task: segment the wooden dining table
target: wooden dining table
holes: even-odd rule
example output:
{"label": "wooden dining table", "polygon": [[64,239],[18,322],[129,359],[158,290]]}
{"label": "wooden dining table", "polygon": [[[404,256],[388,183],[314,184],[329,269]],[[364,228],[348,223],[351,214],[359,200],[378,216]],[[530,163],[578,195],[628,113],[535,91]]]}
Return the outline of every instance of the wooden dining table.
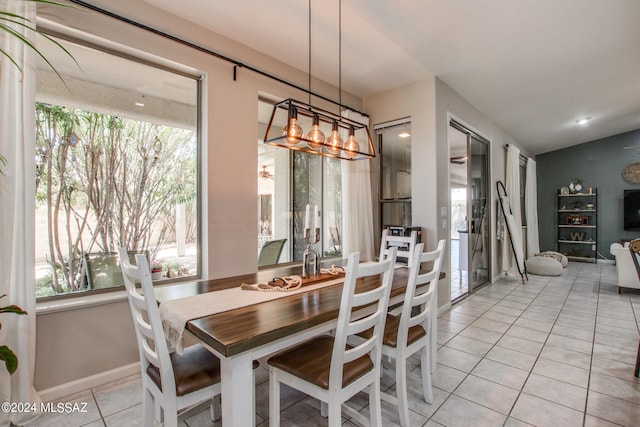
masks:
{"label": "wooden dining table", "polygon": [[[342,293],[342,280],[340,283],[317,289],[286,296],[281,298],[219,313],[188,321],[185,330],[220,359],[221,364],[222,418],[225,427],[234,426],[255,426],[255,413],[253,361],[323,333],[329,332],[336,327]],[[244,283],[266,283],[275,277],[300,274],[300,266],[258,271],[254,274],[156,288],[156,297],[159,302],[236,287]],[[408,275],[408,268],[397,268],[394,273],[390,304],[402,303]],[[357,285],[357,293],[375,285],[375,279],[361,279]],[[435,334],[435,323],[431,333]]]}

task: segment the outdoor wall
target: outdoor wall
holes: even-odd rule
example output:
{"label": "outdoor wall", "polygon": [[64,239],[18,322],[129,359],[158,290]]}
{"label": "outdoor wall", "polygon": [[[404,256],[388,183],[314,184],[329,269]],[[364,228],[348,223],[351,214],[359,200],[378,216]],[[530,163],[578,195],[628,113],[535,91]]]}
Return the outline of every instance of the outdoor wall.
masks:
{"label": "outdoor wall", "polygon": [[[257,181],[258,97],[261,93],[281,98],[307,99],[307,94],[243,68],[237,69],[237,80],[233,79],[233,64],[135,27],[78,7],[62,8],[49,5],[38,5],[39,26],[54,27],[58,24],[70,27],[78,34],[89,34],[95,43],[106,43],[116,50],[123,49],[135,56],[143,54],[146,59],[173,67],[195,71],[203,75],[202,220],[202,236],[203,278],[215,278],[256,272],[257,212]],[[92,378],[97,382],[99,376],[109,370],[133,364],[139,360],[131,320],[123,291],[107,295],[112,301],[104,301],[105,295],[64,299],[54,303],[38,304],[35,386],[38,390],[51,389],[73,382],[77,387],[83,378]],[[237,59],[304,87],[308,84],[307,75],[249,48],[157,9],[142,0],[119,2],[96,0],[93,4]],[[331,97],[338,93],[337,88],[322,81],[312,80],[313,90]],[[356,109],[362,109],[361,100],[343,91],[342,102]],[[319,101],[318,107],[328,109],[336,107]],[[100,305],[91,305],[99,298]]]}
{"label": "outdoor wall", "polygon": [[598,258],[614,259],[608,250],[611,243],[640,237],[640,232],[623,231],[623,189],[639,189],[638,185],[628,184],[622,178],[622,170],[628,164],[640,161],[640,148],[626,149],[624,148],[640,146],[640,129],[542,154],[536,156],[537,166],[538,212],[541,250],[556,250],[557,228],[557,206],[556,195],[560,187],[567,186],[575,179],[582,179],[586,186],[597,188],[597,247],[599,254]]}

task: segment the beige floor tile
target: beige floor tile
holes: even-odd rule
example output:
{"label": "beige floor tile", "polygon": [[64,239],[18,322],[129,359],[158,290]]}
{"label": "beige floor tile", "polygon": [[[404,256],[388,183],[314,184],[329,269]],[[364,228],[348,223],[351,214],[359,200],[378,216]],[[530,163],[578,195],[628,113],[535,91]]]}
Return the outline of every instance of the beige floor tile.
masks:
{"label": "beige floor tile", "polygon": [[488,343],[477,340],[460,335],[450,340],[447,344],[447,346],[453,348],[473,354],[482,357],[490,350],[493,345]]}
{"label": "beige floor tile", "polygon": [[448,426],[484,426],[488,427],[495,426],[502,426],[506,419],[505,415],[457,396],[452,395],[438,410],[432,418],[435,422]]}
{"label": "beige floor tile", "polygon": [[466,377],[467,373],[444,365],[438,362],[437,369],[432,374],[432,383],[433,387],[436,387],[448,392],[452,392],[464,379]]}
{"label": "beige floor tile", "polygon": [[495,344],[503,335],[502,333],[493,331],[486,329],[480,328],[473,326],[469,326],[462,331],[459,335],[463,336],[491,344]]}
{"label": "beige floor tile", "polygon": [[90,391],[86,391],[69,397],[58,400],[57,402],[68,403],[77,403],[82,405],[78,408],[82,409],[86,402],[86,412],[77,412],[69,414],[62,412],[57,412],[41,413],[39,417],[27,425],[37,427],[70,427],[83,426],[92,422],[101,420],[101,415]]}
{"label": "beige floor tile", "polygon": [[502,413],[508,415],[519,394],[517,390],[493,382],[470,374],[455,391],[454,394],[478,404]]}
{"label": "beige floor tile", "polygon": [[592,372],[589,384],[589,389],[636,404],[636,405],[640,405],[640,382],[636,381],[628,381],[599,373],[595,372]]}
{"label": "beige floor tile", "polygon": [[474,368],[481,359],[482,357],[446,346],[442,346],[437,353],[438,362],[442,364],[468,373]]}
{"label": "beige floor tile", "polygon": [[593,328],[589,329],[585,329],[577,328],[561,325],[555,325],[552,330],[551,333],[562,336],[578,339],[586,341],[593,341],[594,333]]}
{"label": "beige floor tile", "polygon": [[530,371],[536,361],[536,356],[499,346],[494,346],[484,358],[525,370]]}
{"label": "beige floor tile", "polygon": [[596,417],[624,426],[636,426],[640,425],[640,406],[626,401],[593,391],[589,391],[587,402],[587,413]]}
{"label": "beige floor tile", "polygon": [[540,357],[584,369],[588,370],[591,362],[591,358],[589,355],[564,348],[558,347],[551,345],[545,345],[540,353]]}
{"label": "beige floor tile", "polygon": [[137,378],[114,384],[112,383],[102,387],[95,388],[93,391],[98,405],[103,416],[107,416],[124,410],[132,407],[142,402],[142,383],[138,376]]}
{"label": "beige floor tile", "polygon": [[568,337],[557,335],[551,333],[548,338],[546,344],[580,352],[586,354],[590,355],[592,352],[593,343],[589,341],[586,341]]}
{"label": "beige floor tile", "polygon": [[552,322],[541,321],[539,320],[521,317],[514,322],[514,326],[517,326],[536,330],[548,333],[550,332],[554,325]]}
{"label": "beige floor tile", "polygon": [[514,325],[507,331],[505,335],[524,339],[540,343],[544,343],[546,340],[549,334],[545,332],[534,329],[526,328]]}
{"label": "beige floor tile", "polygon": [[547,426],[551,427],[564,426],[562,427],[582,426],[583,418],[583,412],[572,409],[525,393],[521,393],[511,413],[511,417],[536,426],[541,427]]}
{"label": "beige floor tile", "polygon": [[605,358],[600,355],[594,355],[591,367],[592,373],[596,372],[632,382],[640,382],[640,378],[634,376],[634,366],[635,365]]}
{"label": "beige floor tile", "polygon": [[487,359],[483,359],[472,372],[473,375],[510,387],[517,390],[520,390],[524,384],[528,375],[528,372],[520,369]]}
{"label": "beige floor tile", "polygon": [[618,427],[619,425],[587,414],[585,417],[584,427]]}
{"label": "beige floor tile", "polygon": [[583,388],[587,388],[589,377],[589,371],[584,369],[542,358],[539,358],[531,373],[534,373],[565,382]]}
{"label": "beige floor tile", "polygon": [[502,347],[508,348],[536,356],[539,354],[544,344],[508,335],[505,335],[500,339],[496,345]]}
{"label": "beige floor tile", "polygon": [[482,318],[480,318],[470,325],[476,327],[490,330],[495,332],[504,333],[510,328],[510,324],[493,320]]}
{"label": "beige floor tile", "polygon": [[579,387],[551,378],[532,373],[529,377],[523,389],[523,392],[566,406],[579,411],[584,411],[588,389]]}

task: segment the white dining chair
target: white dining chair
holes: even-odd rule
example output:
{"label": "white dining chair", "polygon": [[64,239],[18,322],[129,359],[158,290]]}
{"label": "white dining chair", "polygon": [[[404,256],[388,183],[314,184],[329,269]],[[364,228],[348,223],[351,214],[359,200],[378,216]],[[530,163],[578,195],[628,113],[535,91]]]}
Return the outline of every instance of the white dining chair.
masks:
{"label": "white dining chair", "polygon": [[[433,331],[437,316],[437,299],[435,298],[446,241],[441,239],[435,251],[423,253],[423,243],[417,244],[410,269],[403,305],[399,317],[389,313],[387,317],[383,339],[383,355],[394,360],[395,364],[396,396],[386,393],[381,394],[382,399],[390,403],[398,408],[400,423],[403,427],[410,427],[408,404],[406,367],[408,358],[414,354],[421,352],[421,371],[424,401],[430,404],[434,401],[431,382],[431,358],[435,356],[436,344],[433,338]],[[426,273],[420,273],[421,264],[425,262],[433,262],[432,270]],[[353,339],[356,344],[360,340],[369,338],[369,334],[365,333]]]}
{"label": "white dining chair", "polygon": [[[216,419],[213,398],[221,393],[220,378],[220,360],[199,344],[185,349],[182,355],[170,353],[165,338],[151,278],[151,274],[146,256],[139,254],[135,256],[136,265],[130,264],[125,248],[118,248],[119,258],[136,333],[140,355],[143,391],[143,414],[145,426],[153,426],[155,421],[166,427],[178,425],[178,413],[201,402],[211,400],[211,420]],[[137,289],[136,283],[140,284],[142,293]]]}
{"label": "white dining chair", "polygon": [[[320,336],[271,356],[267,361],[270,373],[270,405],[269,414],[271,426],[280,426],[280,384],[284,383],[326,403],[328,411],[328,426],[333,427],[340,426],[342,410],[363,425],[381,426],[380,379],[382,336],[393,278],[396,248],[389,250],[386,260],[375,263],[359,264],[359,252],[349,255],[337,324],[334,336],[326,335]],[[369,388],[370,420],[343,403],[359,392]],[[347,345],[348,337],[368,329],[372,330],[371,337],[356,346]],[[371,278],[364,283],[365,289],[356,294],[356,281],[360,278]],[[361,308],[360,314],[352,319],[352,314]]]}
{"label": "white dining chair", "polygon": [[407,258],[407,265],[410,266],[412,262],[418,234],[416,230],[413,230],[409,236],[399,236],[390,234],[390,229],[384,229],[381,238],[381,244],[379,258],[381,261],[385,259],[390,248],[393,247],[397,248],[397,258]]}

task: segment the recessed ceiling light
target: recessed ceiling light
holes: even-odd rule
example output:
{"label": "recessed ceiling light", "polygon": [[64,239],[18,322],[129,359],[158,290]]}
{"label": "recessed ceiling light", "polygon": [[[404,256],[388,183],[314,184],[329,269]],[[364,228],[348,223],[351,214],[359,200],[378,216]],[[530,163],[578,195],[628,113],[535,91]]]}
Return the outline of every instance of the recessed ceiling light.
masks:
{"label": "recessed ceiling light", "polygon": [[403,132],[398,135],[401,138],[406,138],[410,137],[410,133],[406,132]]}
{"label": "recessed ceiling light", "polygon": [[587,117],[585,118],[584,118],[577,120],[576,121],[577,124],[584,125],[588,123],[590,121],[591,117]]}
{"label": "recessed ceiling light", "polygon": [[135,105],[139,107],[144,107],[145,105],[144,103],[140,102],[135,102]]}

